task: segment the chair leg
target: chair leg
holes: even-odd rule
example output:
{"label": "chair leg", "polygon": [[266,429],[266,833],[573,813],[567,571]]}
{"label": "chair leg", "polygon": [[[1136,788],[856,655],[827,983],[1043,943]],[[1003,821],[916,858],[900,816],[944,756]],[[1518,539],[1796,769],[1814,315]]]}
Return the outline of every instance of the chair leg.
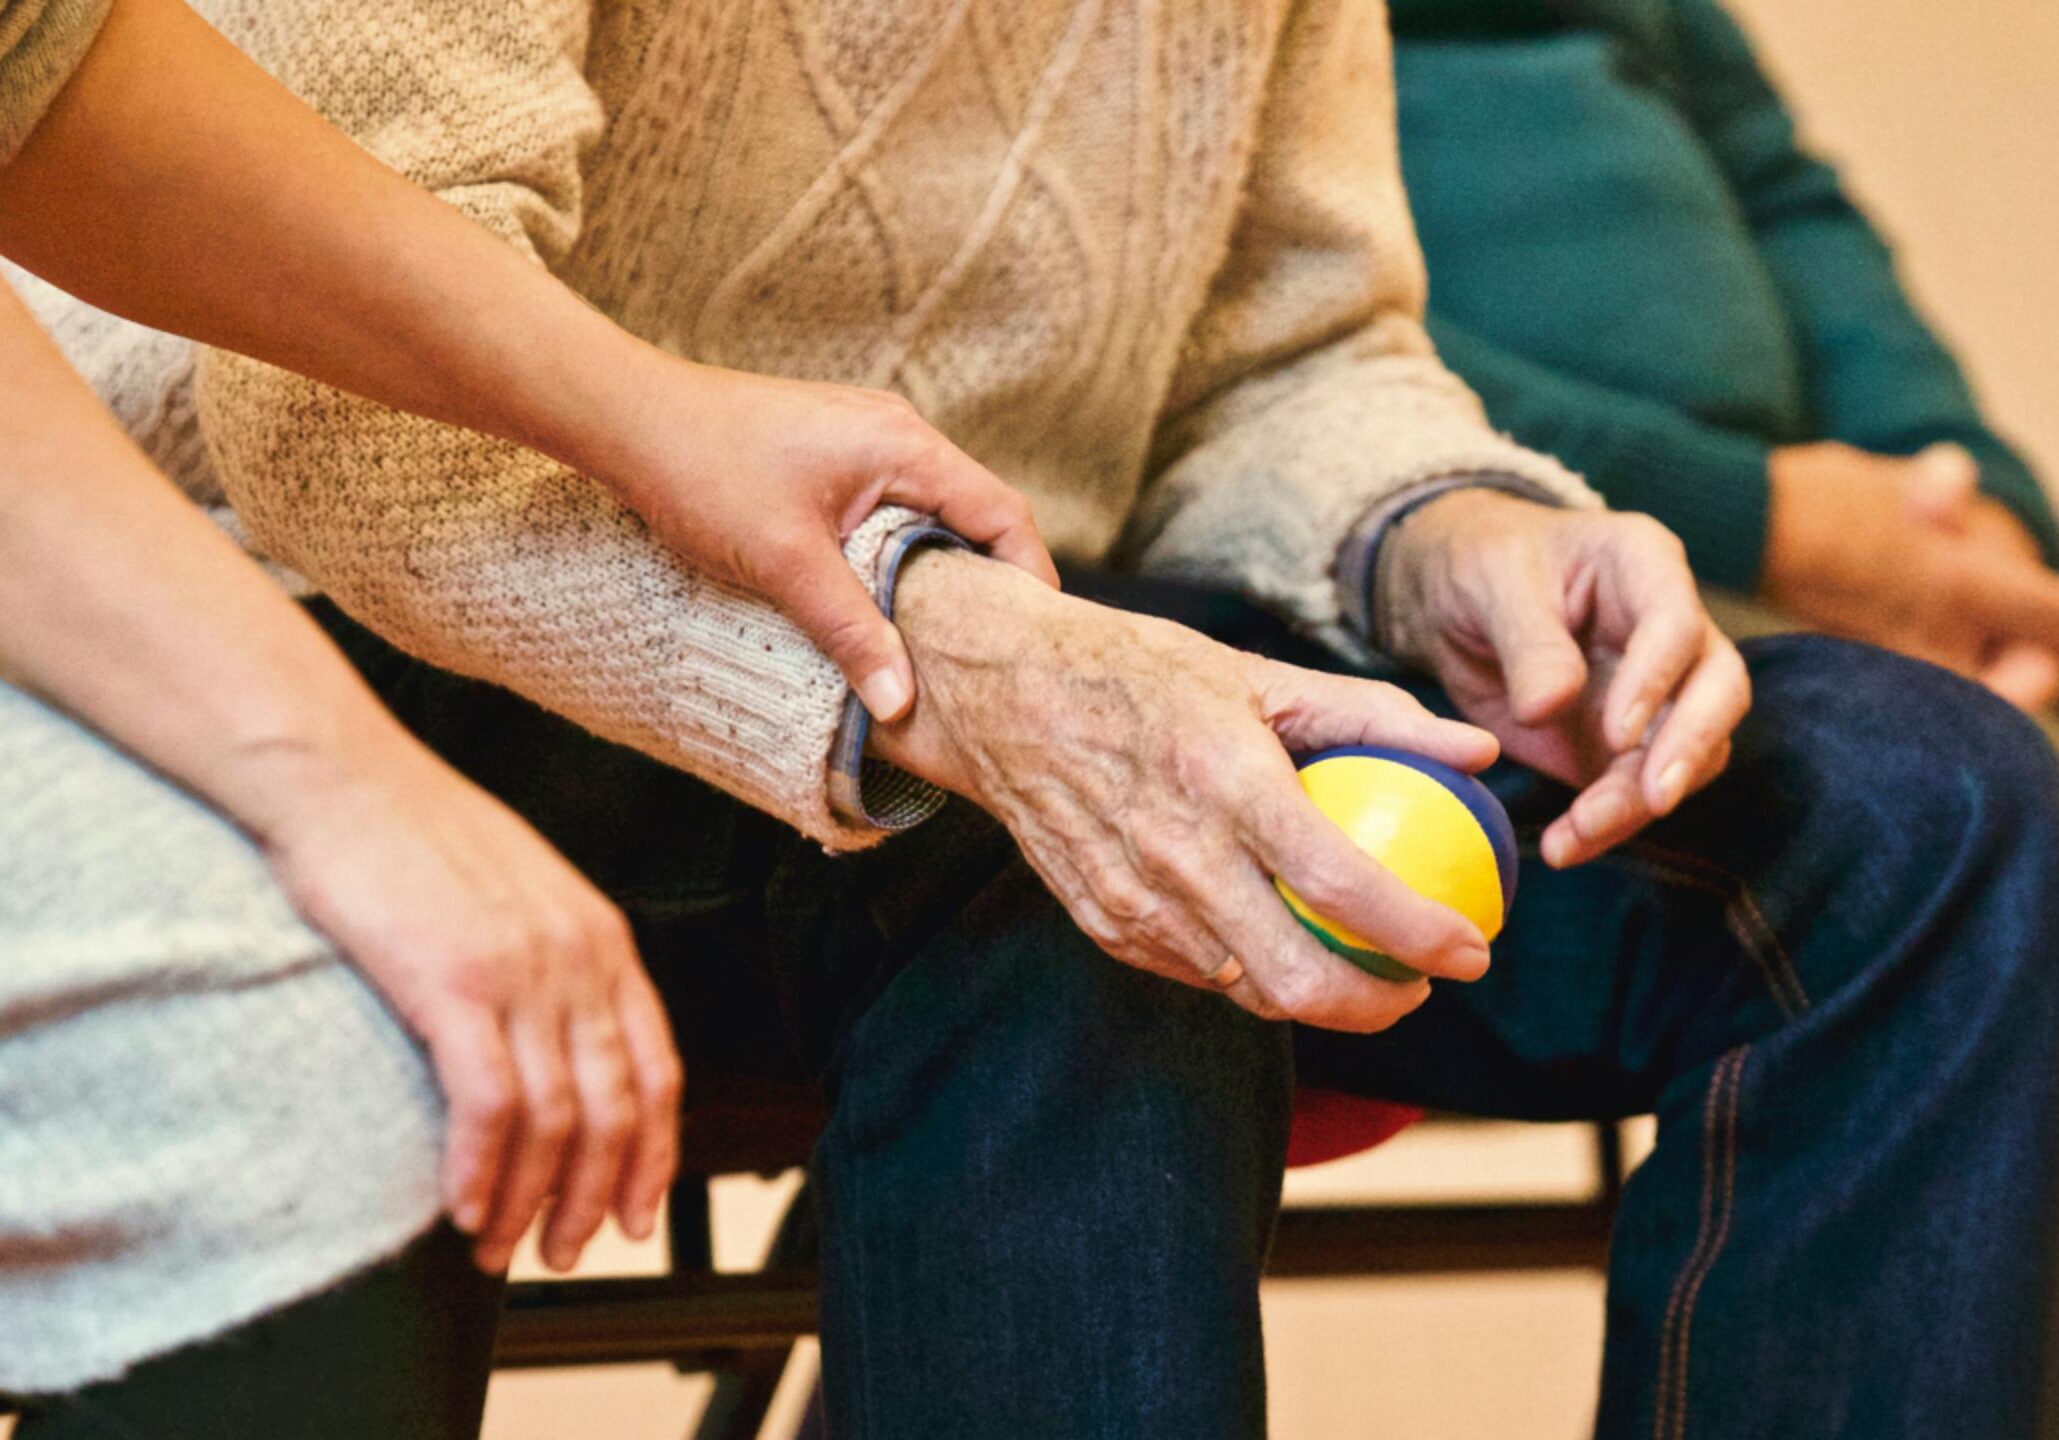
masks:
{"label": "chair leg", "polygon": [[[757,1440],[793,1351],[739,1357],[739,1362],[714,1373],[714,1388],[690,1440]],[[819,1260],[820,1240],[810,1189],[805,1182],[797,1191],[774,1236],[765,1263],[767,1269],[812,1268]],[[810,1433],[804,1420],[802,1434]]]}

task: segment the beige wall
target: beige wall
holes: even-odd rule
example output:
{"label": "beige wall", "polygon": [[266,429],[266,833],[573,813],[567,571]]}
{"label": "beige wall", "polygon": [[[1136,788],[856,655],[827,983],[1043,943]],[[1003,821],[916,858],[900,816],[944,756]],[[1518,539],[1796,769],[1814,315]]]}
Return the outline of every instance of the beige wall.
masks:
{"label": "beige wall", "polygon": [[2039,0],[1732,0],[1801,113],[1813,141],[1841,162],[1862,199],[1895,240],[1916,295],[1967,362],[1994,421],[2028,450],[2049,482],[2059,481],[2059,159],[2059,2]]}

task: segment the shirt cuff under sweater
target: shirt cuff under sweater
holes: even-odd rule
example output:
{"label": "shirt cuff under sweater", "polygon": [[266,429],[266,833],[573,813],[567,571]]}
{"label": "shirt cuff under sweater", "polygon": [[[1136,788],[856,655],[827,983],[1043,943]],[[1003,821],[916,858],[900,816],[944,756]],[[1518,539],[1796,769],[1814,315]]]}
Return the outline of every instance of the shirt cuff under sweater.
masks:
{"label": "shirt cuff under sweater", "polygon": [[1367,645],[1375,647],[1375,583],[1381,546],[1408,516],[1437,498],[1462,489],[1491,489],[1553,507],[1563,506],[1560,497],[1542,485],[1520,476],[1496,472],[1480,472],[1447,476],[1413,485],[1385,498],[1354,527],[1339,550],[1336,568],[1339,606],[1347,626]]}
{"label": "shirt cuff under sweater", "polygon": [[[864,753],[872,718],[855,692],[848,694],[832,749],[828,787],[831,808],[845,822],[888,832],[909,829],[934,815],[947,798],[943,790],[896,766]],[[907,523],[884,538],[874,562],[873,595],[884,615],[893,618],[896,583],[903,564],[918,549],[931,544],[969,549],[963,538],[931,519],[922,518]]]}

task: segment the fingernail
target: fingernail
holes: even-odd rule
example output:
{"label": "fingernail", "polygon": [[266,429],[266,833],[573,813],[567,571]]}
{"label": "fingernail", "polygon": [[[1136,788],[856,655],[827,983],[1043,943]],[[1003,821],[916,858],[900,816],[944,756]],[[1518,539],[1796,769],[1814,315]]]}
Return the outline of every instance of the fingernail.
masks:
{"label": "fingernail", "polygon": [[463,1202],[452,1212],[452,1222],[461,1232],[470,1235],[477,1233],[484,1221],[484,1207],[482,1202],[475,1199]]}
{"label": "fingernail", "polygon": [[632,1239],[640,1242],[649,1239],[654,1232],[655,1226],[655,1210],[639,1210],[632,1213],[624,1222],[624,1230]]}
{"label": "fingernail", "polygon": [[896,718],[907,706],[911,698],[909,687],[897,669],[891,666],[886,666],[874,671],[859,683],[858,692],[865,707],[875,719],[886,721]]}
{"label": "fingernail", "polygon": [[1659,798],[1659,807],[1662,813],[1670,813],[1685,796],[1689,777],[1688,768],[1685,762],[1676,760],[1663,771],[1658,782]]}

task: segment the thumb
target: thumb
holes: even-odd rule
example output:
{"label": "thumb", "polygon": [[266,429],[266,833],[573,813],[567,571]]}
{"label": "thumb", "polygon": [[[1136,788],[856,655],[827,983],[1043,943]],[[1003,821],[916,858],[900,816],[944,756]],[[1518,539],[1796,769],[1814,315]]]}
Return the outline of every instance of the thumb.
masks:
{"label": "thumb", "polygon": [[1927,523],[1956,532],[1964,528],[1977,493],[1980,467],[1972,455],[1959,445],[1947,442],[1931,445],[1908,460],[1904,493],[1910,513]]}
{"label": "thumb", "polygon": [[819,561],[801,568],[769,589],[769,596],[808,637],[837,666],[874,719],[885,724],[905,715],[916,697],[913,666],[900,635],[836,547],[825,536]]}

